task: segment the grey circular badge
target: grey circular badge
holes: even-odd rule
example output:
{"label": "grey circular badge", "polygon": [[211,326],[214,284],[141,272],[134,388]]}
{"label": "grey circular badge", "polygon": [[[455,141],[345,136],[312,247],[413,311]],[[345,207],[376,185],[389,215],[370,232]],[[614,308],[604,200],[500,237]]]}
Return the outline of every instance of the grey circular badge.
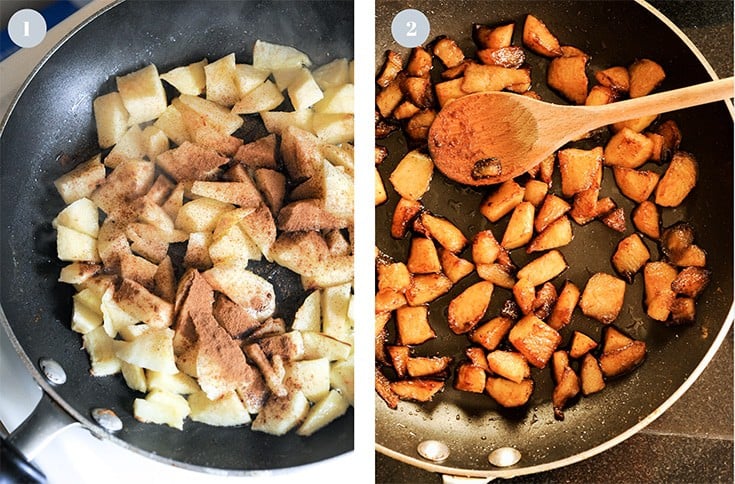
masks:
{"label": "grey circular badge", "polygon": [[413,9],[405,9],[397,14],[393,19],[391,29],[394,40],[403,47],[410,48],[416,47],[422,45],[429,36],[430,28],[429,20],[423,12]]}
{"label": "grey circular badge", "polygon": [[46,21],[38,11],[31,9],[22,9],[13,14],[8,23],[8,33],[11,40],[20,47],[25,48],[34,47],[42,42],[46,35],[47,31]]}

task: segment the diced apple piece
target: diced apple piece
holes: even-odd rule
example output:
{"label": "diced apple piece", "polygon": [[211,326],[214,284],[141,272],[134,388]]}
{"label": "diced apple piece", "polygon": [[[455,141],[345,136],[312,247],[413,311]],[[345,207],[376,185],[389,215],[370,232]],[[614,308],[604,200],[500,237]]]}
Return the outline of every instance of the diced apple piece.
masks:
{"label": "diced apple piece", "polygon": [[303,392],[297,390],[290,393],[285,397],[279,397],[271,396],[253,421],[251,427],[252,431],[258,431],[274,435],[283,435],[304,421],[309,413],[310,407],[309,402]]}
{"label": "diced apple piece", "polygon": [[491,222],[497,222],[505,215],[513,210],[517,205],[523,201],[524,193],[524,188],[519,185],[513,180],[509,180],[500,185],[498,189],[488,195],[483,201],[480,208],[480,212]]}
{"label": "diced apple piece", "polygon": [[341,341],[349,342],[352,329],[347,315],[351,292],[351,283],[338,285],[322,289],[321,306],[322,332]]}
{"label": "diced apple piece", "polygon": [[232,113],[237,114],[250,114],[272,110],[279,106],[285,99],[275,84],[271,80],[266,80],[265,82],[254,89],[241,98],[232,108]]}
{"label": "diced apple piece", "polygon": [[129,160],[142,159],[145,155],[145,147],[141,129],[135,123],[127,130],[105,158],[104,162],[107,167],[114,168],[124,161]]}
{"label": "diced apple piece", "polygon": [[205,232],[209,232],[213,231],[217,223],[217,219],[234,207],[227,203],[209,198],[199,198],[184,204],[178,213],[175,222],[175,227],[188,233]]}
{"label": "diced apple piece", "polygon": [[660,219],[657,206],[652,202],[647,200],[640,203],[633,211],[632,218],[636,229],[656,241],[660,236]]}
{"label": "diced apple piece", "polygon": [[466,245],[468,241],[459,228],[456,227],[452,222],[447,219],[435,216],[424,211],[420,216],[420,224],[428,231],[428,235],[437,242],[445,249],[458,254]]}
{"label": "diced apple piece", "polygon": [[507,317],[498,316],[476,328],[468,335],[471,341],[480,345],[488,351],[492,351],[497,348],[508,333],[513,325],[513,321]]}
{"label": "diced apple piece", "polygon": [[528,243],[531,239],[533,235],[533,227],[535,208],[531,202],[523,201],[515,207],[507,226],[501,244],[506,249],[511,250],[522,246]]}
{"label": "diced apple piece", "polygon": [[646,353],[646,345],[644,341],[634,340],[624,335],[613,327],[607,327],[605,337],[605,342],[603,346],[603,352],[599,360],[600,367],[604,376],[609,378],[621,375],[630,371],[641,363],[645,357]]}
{"label": "diced apple piece", "polygon": [[561,150],[557,153],[562,181],[562,192],[565,197],[569,197],[595,186],[599,186],[602,173],[603,151],[602,147],[597,147],[590,150],[585,150],[574,148],[569,148]]}
{"label": "diced apple piece", "polygon": [[597,360],[592,354],[586,353],[580,365],[580,370],[581,388],[583,395],[587,396],[600,391],[606,386],[603,375]]}
{"label": "diced apple piece", "polygon": [[644,276],[645,302],[648,316],[659,321],[666,321],[670,314],[671,305],[676,296],[671,284],[677,279],[677,270],[669,264],[661,261],[647,263],[644,268]]}
{"label": "diced apple piece", "polygon": [[125,107],[129,114],[129,124],[137,124],[156,119],[166,110],[167,104],[166,95],[155,64],[151,64],[135,72],[116,78],[117,87]]}
{"label": "diced apple piece", "polygon": [[117,92],[113,92],[96,97],[93,102],[93,107],[99,147],[105,149],[115,145],[127,130],[129,125],[129,114],[124,105],[121,95]]}
{"label": "diced apple piece", "polygon": [[244,121],[243,118],[233,113],[228,109],[215,103],[201,97],[183,94],[171,102],[183,114],[188,108],[189,112],[202,118],[205,124],[211,126],[224,134],[230,135],[243,125]]}
{"label": "diced apple piece", "polygon": [[335,361],[344,360],[348,358],[352,350],[352,346],[348,343],[337,339],[324,333],[309,331],[303,331],[302,334],[304,345],[304,353],[303,358],[309,360],[323,357],[331,361]]}
{"label": "diced apple piece", "polygon": [[568,244],[572,241],[573,237],[571,222],[567,216],[563,215],[550,224],[532,240],[527,249],[528,253],[547,250],[562,247]]}
{"label": "diced apple piece", "polygon": [[331,364],[330,373],[330,380],[332,388],[339,390],[352,406],[354,403],[354,359],[352,356],[345,360],[334,362]]}
{"label": "diced apple piece", "polygon": [[580,308],[585,315],[596,319],[604,324],[608,324],[614,321],[617,317],[622,307],[625,294],[625,289],[626,285],[624,281],[606,273],[600,272],[591,276],[587,282],[579,303]]}
{"label": "diced apple piece", "polygon": [[524,357],[518,352],[496,350],[491,352],[487,356],[488,368],[495,374],[503,377],[514,382],[519,383],[525,379],[530,378],[530,368]]}
{"label": "diced apple piece", "polygon": [[200,392],[201,390],[195,379],[185,374],[180,372],[172,374],[165,373],[153,370],[146,370],[147,385],[150,390],[160,390],[177,394],[186,395]]}
{"label": "diced apple piece", "polygon": [[453,358],[447,356],[439,357],[413,357],[409,356],[406,360],[406,370],[409,377],[415,378],[434,375],[437,376],[442,374],[442,372],[446,371]]}
{"label": "diced apple piece", "polygon": [[345,414],[350,404],[348,400],[337,390],[331,390],[328,395],[311,408],[306,418],[296,432],[299,436],[308,436],[324,427],[339,417]]}
{"label": "diced apple piece", "polygon": [[313,126],[313,118],[314,114],[312,110],[306,110],[302,111],[274,111],[260,112],[261,118],[266,128],[269,132],[274,133],[281,136],[286,129],[291,126],[310,132],[312,132]]}
{"label": "diced apple piece", "polygon": [[150,328],[131,342],[116,340],[111,344],[117,358],[140,367],[168,374],[175,374],[179,371],[176,366],[173,348],[173,331],[168,328],[159,329],[155,328]]}
{"label": "diced apple piece", "polygon": [[306,66],[307,67],[311,66],[311,61],[306,54],[293,47],[271,43],[260,40],[256,40],[253,50],[253,63],[254,67],[270,71],[277,69]]}
{"label": "diced apple piece", "polygon": [[97,186],[98,186],[104,181],[106,174],[104,166],[101,162],[101,155],[98,154],[87,161],[82,163],[69,172],[63,175],[54,181],[54,184],[65,203],[70,204],[77,200],[90,196]]}
{"label": "diced apple piece", "polygon": [[147,382],[144,369],[135,365],[133,365],[124,361],[121,361],[121,372],[128,387],[139,392],[144,393],[148,392]]}
{"label": "diced apple piece", "polygon": [[518,271],[517,275],[517,279],[527,279],[530,283],[534,287],[552,279],[562,273],[568,266],[562,254],[558,251],[554,249],[531,261]]}
{"label": "diced apple piece", "polygon": [[578,331],[575,331],[572,338],[571,348],[569,354],[569,356],[576,359],[583,356],[598,346],[597,342],[585,334]]}
{"label": "diced apple piece", "polygon": [[335,86],[328,89],[323,93],[323,98],[313,106],[316,113],[354,113],[354,84],[342,84],[344,85]]}
{"label": "diced apple piece", "polygon": [[105,330],[109,336],[114,338],[122,328],[138,323],[140,321],[126,312],[114,301],[114,288],[110,287],[102,296],[99,308],[103,317],[103,323]]}
{"label": "diced apple piece", "polygon": [[95,329],[103,324],[103,319],[98,304],[96,309],[88,304],[78,296],[82,293],[78,293],[73,296],[73,308],[71,324],[71,329],[76,332],[83,334],[85,334]]}
{"label": "diced apple piece", "polygon": [[206,84],[206,99],[224,106],[233,106],[240,98],[241,94],[236,80],[235,59],[235,54],[231,53],[203,67]]}
{"label": "diced apple piece", "polygon": [[251,419],[242,402],[234,391],[232,391],[215,400],[210,400],[204,392],[200,392],[192,393],[188,398],[188,402],[190,409],[190,418],[194,421],[200,422],[214,426],[236,426],[250,423]]}
{"label": "diced apple piece", "polygon": [[667,207],[675,207],[681,204],[696,184],[698,176],[698,166],[697,162],[693,156],[685,152],[677,151],[674,154],[666,171],[656,187],[655,196],[655,203],[660,206]]}
{"label": "diced apple piece", "polygon": [[105,214],[110,215],[127,207],[130,200],[134,199],[147,193],[155,180],[155,168],[154,163],[140,160],[127,160],[118,165],[94,191],[89,197]]}
{"label": "diced apple piece", "polygon": [[486,373],[484,369],[471,363],[464,363],[458,366],[456,376],[454,382],[454,387],[458,390],[476,393],[482,393],[485,389],[486,377]]}
{"label": "diced apple piece", "polygon": [[326,143],[333,144],[351,143],[354,139],[354,115],[350,113],[326,113],[322,112],[313,114],[312,123],[312,131],[320,140]]}
{"label": "diced apple piece", "polygon": [[114,340],[107,334],[101,325],[96,328],[86,333],[82,336],[83,346],[89,355],[91,366],[90,373],[94,376],[105,376],[117,373],[121,370],[120,361],[116,355],[113,348]]}
{"label": "diced apple piece", "polygon": [[548,319],[547,323],[554,329],[559,330],[570,323],[574,309],[577,305],[580,295],[580,290],[575,284],[570,281],[566,281],[558,297],[551,314]]}
{"label": "diced apple piece", "polygon": [[[313,106],[324,98],[324,94],[308,69],[302,68],[293,80],[288,87],[288,95],[295,110],[302,110]],[[316,112],[339,112],[335,111],[316,110]]]}
{"label": "diced apple piece", "polygon": [[523,32],[523,44],[536,53],[548,57],[557,57],[562,55],[562,53],[558,39],[552,34],[544,23],[533,15],[527,15],[524,25]]}
{"label": "diced apple piece", "polygon": [[206,84],[205,70],[204,69],[208,62],[206,58],[202,60],[188,65],[175,68],[165,73],[160,75],[161,79],[167,82],[173,86],[182,94],[197,96],[201,95],[204,91]]}
{"label": "diced apple piece", "polygon": [[424,379],[411,379],[391,382],[390,387],[402,400],[412,400],[420,402],[426,402],[431,401],[436,393],[443,389],[444,385],[443,381]]}
{"label": "diced apple piece", "polygon": [[511,330],[508,337],[510,342],[528,361],[532,365],[538,368],[544,368],[554,352],[561,342],[561,337],[559,333],[540,319],[533,315],[529,314],[516,323]]}
{"label": "diced apple piece", "polygon": [[67,261],[101,262],[98,250],[97,239],[90,236],[64,226],[57,226],[57,255],[60,260]]}
{"label": "diced apple piece", "polygon": [[642,165],[651,157],[653,148],[653,142],[647,137],[628,128],[625,128],[612,136],[605,147],[604,152],[604,161],[606,165],[634,169]]}
{"label": "diced apple piece", "polygon": [[157,390],[155,390],[147,394],[145,399],[138,398],[134,400],[134,415],[136,419],[142,422],[148,422],[160,424],[165,424],[177,429],[183,430],[183,423],[185,418],[189,415],[190,409],[189,405],[184,397],[176,394]]}
{"label": "diced apple piece", "polygon": [[425,154],[415,150],[404,156],[390,176],[390,180],[395,190],[404,198],[410,200],[419,200],[429,188],[433,173],[433,161]]}
{"label": "diced apple piece", "polygon": [[448,292],[452,288],[452,283],[447,277],[440,273],[436,274],[420,274],[413,277],[410,285],[404,294],[409,305],[416,306],[428,303]]}
{"label": "diced apple piece", "polygon": [[247,270],[241,264],[228,262],[216,265],[202,274],[214,289],[224,293],[235,302],[239,304],[254,317],[260,321],[272,316],[275,310],[275,296],[272,284],[261,277]]}
{"label": "diced apple piece", "polygon": [[646,170],[638,170],[616,166],[614,172],[616,183],[623,195],[638,203],[642,202],[648,199],[653,192],[659,180],[660,175],[654,172]]}
{"label": "diced apple piece", "polygon": [[487,281],[481,281],[470,286],[450,302],[447,317],[450,329],[456,334],[463,334],[469,332],[479,321],[485,314],[489,305],[493,290],[493,284]]}
{"label": "diced apple piece", "polygon": [[525,405],[528,401],[533,391],[534,384],[532,379],[528,379],[524,380],[519,383],[513,382],[504,378],[488,377],[486,382],[485,391],[499,404],[504,407],[509,408],[517,407]]}
{"label": "diced apple piece", "polygon": [[73,202],[62,210],[53,221],[54,227],[63,226],[94,238],[98,237],[99,229],[99,215],[97,207],[92,201],[87,198],[82,198]]}
{"label": "diced apple piece", "polygon": [[413,307],[405,306],[396,310],[396,322],[400,344],[407,345],[418,345],[436,337],[436,334],[429,324],[428,317],[428,308],[425,306],[417,306]]}
{"label": "diced apple piece", "polygon": [[318,402],[328,395],[330,388],[330,367],[328,358],[320,358],[318,359],[310,359],[298,361],[290,361],[285,364],[285,372],[284,383],[289,390],[301,390],[308,400],[312,402]]}
{"label": "diced apple piece", "polygon": [[472,272],[474,265],[470,262],[461,258],[452,252],[451,251],[442,249],[440,252],[440,261],[442,266],[442,270],[452,283],[456,283],[457,282]]}
{"label": "diced apple piece", "polygon": [[617,248],[612,257],[612,263],[618,273],[626,279],[628,283],[632,283],[634,276],[645,264],[650,258],[650,253],[648,249],[641,239],[637,234],[633,234],[623,239],[618,243]]}
{"label": "diced apple piece", "polygon": [[183,119],[181,113],[174,104],[170,104],[154,123],[153,126],[163,131],[168,138],[176,145],[180,145],[187,141],[192,140]]}
{"label": "diced apple piece", "polygon": [[628,69],[630,81],[629,94],[631,98],[641,97],[648,94],[660,84],[665,79],[665,74],[662,67],[654,61],[645,58],[637,60]]}

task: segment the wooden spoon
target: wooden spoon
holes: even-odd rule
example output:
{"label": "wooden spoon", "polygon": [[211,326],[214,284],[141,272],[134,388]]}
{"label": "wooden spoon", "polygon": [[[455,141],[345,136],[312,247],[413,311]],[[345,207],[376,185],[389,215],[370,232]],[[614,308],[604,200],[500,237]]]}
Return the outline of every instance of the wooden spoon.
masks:
{"label": "wooden spoon", "polygon": [[520,95],[506,92],[487,92],[471,94],[452,101],[439,112],[430,129],[428,139],[429,150],[437,168],[449,178],[466,185],[486,185],[500,183],[528,171],[567,143],[596,128],[618,122],[713,102],[733,97],[733,77],[601,106],[572,106],[551,104]]}

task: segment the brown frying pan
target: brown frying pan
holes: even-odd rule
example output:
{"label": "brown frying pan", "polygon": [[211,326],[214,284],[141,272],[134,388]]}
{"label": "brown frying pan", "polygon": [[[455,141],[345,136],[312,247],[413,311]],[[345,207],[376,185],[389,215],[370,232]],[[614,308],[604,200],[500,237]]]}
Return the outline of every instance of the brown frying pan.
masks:
{"label": "brown frying pan", "polygon": [[[632,374],[609,382],[606,390],[575,402],[565,413],[564,422],[555,421],[550,400],[553,383],[548,368],[533,375],[537,385],[527,407],[514,410],[501,409],[487,396],[454,391],[451,378],[443,391],[430,404],[401,403],[396,411],[388,408],[376,395],[376,447],[379,452],[408,464],[447,475],[486,477],[509,477],[551,470],[598,454],[629,437],[663,413],[689,387],[711,359],[732,324],[733,280],[732,106],[727,103],[718,103],[666,115],[677,122],[683,133],[682,149],[694,153],[700,164],[699,185],[680,208],[663,211],[663,226],[685,219],[696,227],[698,242],[707,249],[714,279],[698,303],[696,324],[683,327],[666,327],[647,318],[642,305],[643,286],[640,274],[627,290],[624,308],[615,324],[633,337],[646,340],[649,349],[645,363]],[[403,8],[416,8],[426,13],[431,25],[429,40],[443,34],[454,38],[467,54],[475,51],[470,31],[473,23],[499,24],[515,21],[514,45],[520,45],[520,28],[528,12],[543,20],[564,44],[575,46],[592,55],[589,72],[615,65],[627,65],[638,58],[648,57],[660,63],[668,74],[660,90],[682,87],[711,79],[712,75],[684,41],[641,2],[524,1],[518,2],[385,1],[377,3],[376,64],[381,66],[386,48],[409,53],[393,41],[390,29],[392,17]],[[633,230],[630,220],[625,234],[617,233],[598,222],[576,230],[573,242],[562,250],[571,267],[554,281],[558,285],[566,278],[583,287],[590,274],[599,271],[614,273],[609,259],[618,241]],[[481,198],[491,189],[463,187],[436,173],[423,202],[427,208],[447,217],[468,235],[489,227],[500,238],[508,218],[492,226],[477,211]],[[448,331],[445,311],[450,300],[477,279],[467,278],[430,306],[431,323],[439,337],[415,349],[421,355],[449,355],[460,361],[469,341]],[[387,182],[389,201],[376,209],[376,245],[390,256],[404,260],[408,252],[408,239],[394,240],[389,233],[390,219],[398,197]],[[546,60],[532,54],[526,56],[533,76],[533,87],[547,102],[565,102],[545,86]],[[402,135],[395,134],[377,143],[388,147],[390,155],[379,169],[385,179],[410,147]],[[431,439],[447,444],[450,454],[438,463],[422,457],[417,450],[420,443]],[[494,466],[487,460],[490,453],[505,446],[520,451],[520,461],[508,468]],[[571,325],[563,331],[565,345],[573,329],[580,329],[599,339],[600,325],[576,311]],[[618,193],[609,171],[605,173],[602,192],[613,196],[629,218],[633,203]],[[495,316],[510,293],[497,287],[486,316]],[[519,249],[510,254],[519,266],[530,258]],[[657,245],[647,241],[654,258],[659,256]]]}

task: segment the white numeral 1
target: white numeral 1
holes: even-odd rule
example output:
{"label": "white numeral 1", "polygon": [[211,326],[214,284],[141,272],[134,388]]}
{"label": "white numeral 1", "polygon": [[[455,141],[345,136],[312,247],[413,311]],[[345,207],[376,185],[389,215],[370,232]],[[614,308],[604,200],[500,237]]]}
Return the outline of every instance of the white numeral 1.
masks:
{"label": "white numeral 1", "polygon": [[24,35],[25,37],[29,37],[30,35],[30,22],[28,21],[24,21]]}

